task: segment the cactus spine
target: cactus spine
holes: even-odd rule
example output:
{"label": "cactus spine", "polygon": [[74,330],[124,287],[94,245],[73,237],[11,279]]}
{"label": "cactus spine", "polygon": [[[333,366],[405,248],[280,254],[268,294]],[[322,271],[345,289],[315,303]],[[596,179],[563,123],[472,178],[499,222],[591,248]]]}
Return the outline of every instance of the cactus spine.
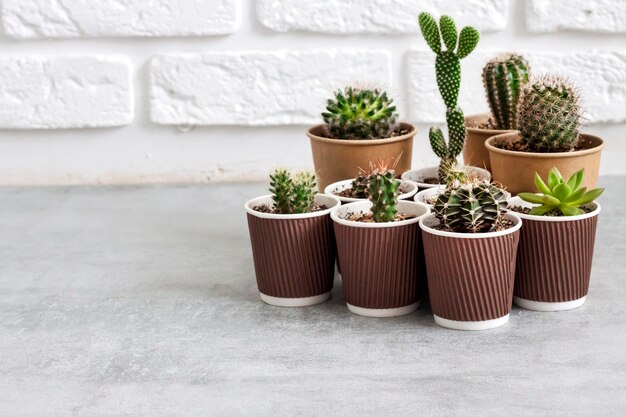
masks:
{"label": "cactus spine", "polygon": [[471,187],[449,188],[439,195],[434,205],[434,214],[446,230],[461,233],[473,233],[488,232],[494,230],[501,220],[507,206],[506,197],[501,189],[491,184],[484,183]]}
{"label": "cactus spine", "polygon": [[277,168],[270,176],[270,186],[269,190],[272,195],[272,199],[274,203],[274,213],[279,214],[297,214],[310,212],[314,207],[314,198],[316,194],[316,188],[315,175],[307,171],[300,172],[295,175],[295,179],[292,179],[292,175],[287,169]]}
{"label": "cactus spine", "polygon": [[579,95],[575,88],[568,82],[562,78],[545,76],[536,82],[524,88],[523,96],[521,101],[519,115],[519,127],[523,143],[527,145],[530,151],[541,152],[558,152],[569,151],[575,148],[578,142],[582,116],[582,112]]}
{"label": "cactus spine", "polygon": [[[419,24],[423,35],[428,45],[436,55],[435,67],[436,71],[436,78],[439,90],[447,109],[446,118],[450,140],[446,143],[442,130],[436,127],[431,128],[429,134],[432,149],[441,160],[439,171],[440,181],[444,181],[446,174],[446,168],[455,164],[457,157],[462,151],[466,135],[466,131],[463,111],[457,105],[461,80],[461,69],[460,60],[469,55],[477,46],[479,39],[479,34],[477,30],[469,26],[463,28],[458,36],[455,22],[449,16],[442,16],[438,26],[436,20],[429,13],[420,13],[419,18]],[[446,49],[442,51],[442,39]]]}
{"label": "cactus spine", "polygon": [[391,137],[398,128],[396,109],[392,99],[388,97],[387,93],[376,90],[370,90],[348,87],[341,91],[336,91],[334,99],[328,100],[327,107],[327,112],[322,113],[323,120],[326,124],[328,137],[342,139],[375,139]]}
{"label": "cactus spine", "polygon": [[397,213],[397,204],[399,192],[399,188],[401,181],[395,178],[395,171],[388,168],[387,164],[378,160],[376,167],[372,172],[368,179],[369,183],[369,199],[373,204],[371,209],[373,214],[373,220],[376,222],[393,222]]}
{"label": "cactus spine", "polygon": [[518,105],[520,101],[523,87],[529,82],[530,74],[530,69],[528,63],[525,58],[519,55],[512,54],[505,56],[493,59],[488,62],[483,69],[483,81],[488,102],[496,125],[498,129],[511,130],[518,130]]}

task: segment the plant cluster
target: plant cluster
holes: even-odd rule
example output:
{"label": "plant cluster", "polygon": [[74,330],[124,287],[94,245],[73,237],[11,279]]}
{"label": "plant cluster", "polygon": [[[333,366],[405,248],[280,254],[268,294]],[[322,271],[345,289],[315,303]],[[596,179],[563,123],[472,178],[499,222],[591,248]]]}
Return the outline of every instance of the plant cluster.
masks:
{"label": "plant cluster", "polygon": [[530,81],[530,68],[525,58],[519,55],[514,54],[510,54],[490,60],[484,67],[482,76],[486,94],[496,128],[504,130],[517,130],[519,123],[518,109],[522,94],[523,87]]}
{"label": "plant cluster", "polygon": [[535,184],[540,194],[528,193],[520,193],[518,196],[523,200],[527,202],[540,205],[531,209],[530,214],[541,216],[557,211],[566,216],[571,216],[585,214],[585,211],[581,207],[595,200],[603,193],[604,189],[598,188],[588,191],[585,187],[581,187],[584,177],[584,168],[574,174],[566,181],[562,176],[558,169],[555,167],[549,172],[547,185],[542,179],[538,173],[535,173]]}
{"label": "plant cluster", "polygon": [[390,222],[394,221],[397,213],[397,205],[401,181],[396,178],[395,171],[389,167],[390,161],[386,161],[378,160],[375,164],[371,164],[372,169],[368,178],[368,188],[369,198],[372,203],[373,220],[376,222]]}
{"label": "plant cluster", "polygon": [[311,172],[307,171],[303,171],[296,173],[294,177],[288,170],[280,168],[274,171],[270,176],[270,190],[274,204],[274,212],[278,214],[298,214],[310,212],[314,209],[314,198],[317,192],[316,187],[315,175]]}
{"label": "plant cluster", "polygon": [[582,112],[579,95],[575,88],[567,81],[558,77],[544,76],[524,89],[519,111],[519,129],[521,133],[522,141],[530,151],[541,152],[556,152],[569,151],[575,148],[579,140]]}
{"label": "plant cluster", "polygon": [[[439,168],[439,177],[442,182],[445,177],[445,168],[456,162],[457,157],[462,151],[466,135],[465,121],[463,112],[457,105],[461,81],[461,68],[460,61],[471,53],[477,45],[479,40],[479,33],[475,28],[468,26],[463,28],[459,35],[454,20],[448,16],[442,16],[438,24],[432,15],[424,12],[419,15],[419,24],[423,35],[427,43],[436,56],[436,78],[439,90],[446,107],[446,121],[448,129],[449,139],[447,143],[440,128],[434,127],[430,129],[429,136],[432,149],[441,160]],[[442,50],[442,39],[446,49]]]}
{"label": "plant cluster", "polygon": [[328,137],[339,139],[376,139],[392,137],[398,129],[398,117],[396,113],[396,106],[386,92],[382,92],[377,89],[372,90],[349,87],[336,92],[334,99],[329,99],[327,103],[326,112],[321,114],[326,125]]}
{"label": "plant cluster", "polygon": [[439,196],[435,202],[433,210],[442,227],[448,231],[464,233],[477,233],[495,231],[500,224],[507,207],[507,200],[504,191],[492,184],[484,182],[482,184],[457,187],[449,187]]}

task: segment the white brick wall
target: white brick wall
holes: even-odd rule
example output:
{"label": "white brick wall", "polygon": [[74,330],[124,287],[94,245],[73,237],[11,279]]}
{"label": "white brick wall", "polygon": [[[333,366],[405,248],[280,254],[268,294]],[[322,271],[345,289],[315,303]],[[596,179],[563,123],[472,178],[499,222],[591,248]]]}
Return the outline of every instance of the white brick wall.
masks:
{"label": "white brick wall", "polygon": [[588,112],[588,131],[606,138],[608,147],[603,157],[603,174],[626,174],[626,4],[624,0],[366,0],[208,0],[0,0],[2,33],[0,37],[0,184],[124,183],[210,181],[262,178],[277,164],[304,168],[312,163],[304,126],[318,122],[327,97],[337,88],[357,82],[390,89],[402,117],[418,124],[414,166],[422,166],[437,161],[426,140],[429,125],[442,122],[443,107],[434,83],[434,58],[417,32],[417,13],[421,10],[454,15],[462,25],[475,24],[484,32],[477,52],[464,62],[461,102],[467,115],[487,110],[479,74],[483,62],[499,50],[525,52],[536,73],[549,71],[569,76],[579,84]]}
{"label": "white brick wall", "polygon": [[42,129],[104,127],[119,126],[131,123],[133,116],[133,93],[131,89],[131,68],[129,60],[112,56],[101,57],[79,56],[75,57],[43,56],[0,58],[0,127],[7,129]]}
{"label": "white brick wall", "polygon": [[312,124],[318,122],[320,109],[324,107],[329,91],[358,79],[363,82],[386,87],[391,86],[391,62],[389,53],[364,50],[350,51],[298,52],[292,51],[266,52],[236,52],[175,56],[159,56],[152,59],[150,80],[151,94],[151,118],[153,122],[168,125],[246,125],[257,126],[297,124]]}
{"label": "white brick wall", "polygon": [[506,21],[507,0],[494,0],[490,1],[478,0],[397,0],[393,2],[386,0],[257,0],[257,8],[259,19],[268,28],[282,32],[293,30],[302,30],[340,34],[355,33],[419,33],[417,16],[422,10],[437,14],[448,14],[467,25],[472,25],[483,32],[504,29]]}
{"label": "white brick wall", "polygon": [[526,0],[527,28],[533,32],[553,32],[570,29],[594,32],[607,32],[626,33],[626,1],[620,0]]}
{"label": "white brick wall", "polygon": [[238,0],[123,0],[2,0],[3,23],[7,35],[21,39],[114,36],[181,36],[227,34],[235,32],[239,26]]}

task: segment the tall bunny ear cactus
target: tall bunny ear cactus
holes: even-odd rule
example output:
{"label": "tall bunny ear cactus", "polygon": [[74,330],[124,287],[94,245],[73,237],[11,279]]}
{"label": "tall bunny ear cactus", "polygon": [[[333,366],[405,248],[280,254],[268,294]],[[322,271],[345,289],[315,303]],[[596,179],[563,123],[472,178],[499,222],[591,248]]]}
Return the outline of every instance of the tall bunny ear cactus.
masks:
{"label": "tall bunny ear cactus", "polygon": [[[424,12],[419,15],[419,24],[423,35],[427,43],[436,55],[436,78],[439,90],[447,109],[446,118],[449,134],[449,140],[447,144],[440,129],[435,127],[430,129],[430,140],[432,149],[441,160],[439,171],[439,176],[442,182],[445,177],[445,168],[453,165],[463,148],[466,132],[463,112],[457,105],[461,81],[461,66],[460,61],[471,53],[477,46],[480,36],[475,28],[468,26],[463,28],[459,35],[454,20],[448,16],[442,16],[438,24],[432,15]],[[442,50],[442,41],[446,49]]]}

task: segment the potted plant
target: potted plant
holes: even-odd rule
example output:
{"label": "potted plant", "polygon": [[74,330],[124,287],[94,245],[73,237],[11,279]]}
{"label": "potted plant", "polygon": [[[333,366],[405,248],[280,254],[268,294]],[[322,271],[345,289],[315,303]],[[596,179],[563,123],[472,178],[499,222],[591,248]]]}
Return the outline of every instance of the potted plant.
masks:
{"label": "potted plant", "polygon": [[[369,182],[372,172],[376,171],[376,165],[370,161],[369,166],[369,171],[359,168],[359,172],[356,178],[339,181],[331,184],[325,188],[324,193],[328,195],[333,195],[339,198],[342,203],[349,203],[369,199]],[[402,180],[399,187],[399,200],[406,200],[411,198],[416,194],[418,189],[417,184],[407,180]],[[395,159],[391,168],[395,170],[398,159]],[[388,160],[385,164],[392,164],[392,160]]]}
{"label": "potted plant", "polygon": [[514,303],[523,308],[540,311],[556,311],[574,309],[584,304],[589,286],[598,215],[601,209],[600,205],[594,200],[602,194],[603,189],[595,189],[588,191],[582,185],[584,181],[584,170],[580,170],[565,181],[558,169],[554,168],[550,171],[546,184],[539,175],[535,174],[534,181],[540,194],[522,193],[509,201],[510,209],[515,211],[523,219],[518,256],[514,297]]}
{"label": "potted plant", "polygon": [[371,173],[369,180],[369,200],[347,204],[333,209],[331,215],[334,225],[338,255],[341,266],[343,291],[349,310],[357,314],[372,317],[389,317],[408,314],[416,310],[419,306],[421,282],[417,272],[418,221],[427,211],[426,207],[414,202],[397,200],[400,181],[395,178],[395,172],[379,162],[378,169]]}
{"label": "potted plant", "polygon": [[[455,22],[448,16],[442,16],[438,25],[435,19],[429,13],[420,13],[419,22],[422,33],[428,45],[436,55],[436,78],[438,87],[446,107],[446,121],[448,129],[449,141],[445,140],[443,132],[437,127],[432,127],[429,132],[430,143],[434,152],[440,159],[439,167],[431,167],[405,172],[401,178],[417,182],[420,189],[435,187],[443,183],[446,170],[457,164],[457,158],[463,149],[466,133],[463,111],[457,105],[461,79],[461,60],[469,55],[475,48],[479,40],[479,34],[477,30],[469,26],[463,28],[458,35]],[[490,175],[488,171],[474,166],[474,171],[488,179]],[[446,49],[442,50],[442,38]]]}
{"label": "potted plant", "polygon": [[426,261],[431,306],[436,323],[444,327],[461,330],[481,330],[494,328],[507,324],[512,304],[516,255],[521,221],[517,215],[506,212],[507,202],[503,190],[491,184],[485,183],[476,186],[449,188],[437,198],[432,213],[422,217],[420,221]]}
{"label": "potted plant", "polygon": [[411,123],[399,122],[394,103],[385,91],[348,87],[335,93],[334,99],[328,100],[326,112],[322,113],[324,124],[316,125],[308,130],[307,135],[310,139],[314,163],[320,191],[324,190],[329,184],[353,176],[359,167],[367,166],[369,162],[379,158],[398,158],[397,168],[400,173],[410,169],[412,157],[413,139],[417,131]]}
{"label": "potted plant", "polygon": [[602,139],[592,135],[580,133],[582,111],[578,92],[569,82],[558,77],[545,76],[525,87],[519,107],[519,132],[515,132],[498,135],[487,140],[486,145],[489,152],[494,181],[500,182],[514,195],[534,188],[533,176],[536,171],[541,177],[546,177],[555,166],[565,177],[569,177],[584,167],[587,175],[582,185],[590,189],[596,186],[599,169],[601,152],[604,147]]}
{"label": "potted plant", "polygon": [[464,164],[480,167],[491,170],[489,155],[484,142],[489,138],[513,130],[518,130],[518,105],[520,101],[522,88],[530,81],[530,68],[526,59],[522,56],[515,54],[507,54],[490,60],[484,67],[482,75],[486,96],[492,114],[479,114],[465,117],[467,136],[463,150]]}
{"label": "potted plant", "polygon": [[315,175],[305,171],[292,176],[287,170],[277,169],[270,177],[270,194],[250,200],[245,205],[251,241],[255,271],[261,299],[268,304],[285,307],[296,307],[313,305],[329,300],[333,285],[336,252],[332,224],[329,214],[332,209],[341,205],[339,199],[333,196],[316,194]]}

